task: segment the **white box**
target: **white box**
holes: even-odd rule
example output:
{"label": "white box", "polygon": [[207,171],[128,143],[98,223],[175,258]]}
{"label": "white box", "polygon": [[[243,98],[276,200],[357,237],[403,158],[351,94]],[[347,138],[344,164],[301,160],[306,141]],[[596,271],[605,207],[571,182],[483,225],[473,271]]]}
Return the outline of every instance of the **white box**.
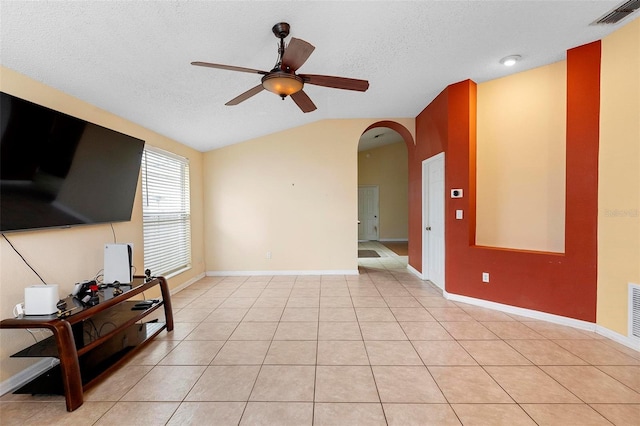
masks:
{"label": "white box", "polygon": [[108,284],[115,283],[116,281],[122,284],[127,284],[132,282],[132,244],[128,244],[105,244],[104,251],[104,260],[103,283]]}
{"label": "white box", "polygon": [[59,300],[59,291],[57,283],[50,285],[36,285],[25,288],[25,315],[49,315],[58,312],[57,303]]}

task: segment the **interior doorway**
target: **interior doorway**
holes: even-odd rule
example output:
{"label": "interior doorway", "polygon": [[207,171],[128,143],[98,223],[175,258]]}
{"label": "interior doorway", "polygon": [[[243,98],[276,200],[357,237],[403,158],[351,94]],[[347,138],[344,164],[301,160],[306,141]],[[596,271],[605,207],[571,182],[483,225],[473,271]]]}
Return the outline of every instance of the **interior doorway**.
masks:
{"label": "interior doorway", "polygon": [[[358,199],[358,270],[390,270],[407,272],[408,265],[409,223],[409,203],[408,184],[409,150],[415,146],[412,135],[405,125],[392,121],[379,121],[369,126],[359,138],[357,151],[358,157],[357,169]],[[364,187],[375,187],[378,193],[377,197],[367,191]],[[398,247],[403,249],[398,252]]]}
{"label": "interior doorway", "polygon": [[358,241],[379,241],[379,186],[358,186]]}
{"label": "interior doorway", "polygon": [[358,241],[408,241],[408,152],[406,142],[401,134],[389,127],[375,127],[364,132],[359,139],[358,148]]}
{"label": "interior doorway", "polygon": [[430,281],[443,290],[445,289],[445,240],[444,236],[445,228],[444,211],[445,189],[445,171],[444,152],[423,161],[422,166],[423,197],[422,222],[423,243],[422,254],[422,278]]}

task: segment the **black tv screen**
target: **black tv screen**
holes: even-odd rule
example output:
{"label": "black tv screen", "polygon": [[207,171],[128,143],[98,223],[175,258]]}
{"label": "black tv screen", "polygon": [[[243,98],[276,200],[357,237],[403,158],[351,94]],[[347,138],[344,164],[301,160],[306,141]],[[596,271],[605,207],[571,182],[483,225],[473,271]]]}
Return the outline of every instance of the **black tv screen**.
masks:
{"label": "black tv screen", "polygon": [[0,227],[2,232],[88,224],[130,221],[144,146],[144,141],[33,103],[0,91],[0,125],[1,137],[0,160]]}

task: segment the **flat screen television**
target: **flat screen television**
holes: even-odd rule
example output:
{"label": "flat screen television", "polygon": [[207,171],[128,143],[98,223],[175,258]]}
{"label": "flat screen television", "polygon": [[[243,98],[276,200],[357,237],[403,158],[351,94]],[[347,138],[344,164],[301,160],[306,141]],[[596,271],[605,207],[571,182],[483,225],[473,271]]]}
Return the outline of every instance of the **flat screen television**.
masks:
{"label": "flat screen television", "polygon": [[0,231],[5,232],[89,224],[130,221],[144,146],[144,141],[25,100],[0,91],[0,126],[1,136],[0,159]]}

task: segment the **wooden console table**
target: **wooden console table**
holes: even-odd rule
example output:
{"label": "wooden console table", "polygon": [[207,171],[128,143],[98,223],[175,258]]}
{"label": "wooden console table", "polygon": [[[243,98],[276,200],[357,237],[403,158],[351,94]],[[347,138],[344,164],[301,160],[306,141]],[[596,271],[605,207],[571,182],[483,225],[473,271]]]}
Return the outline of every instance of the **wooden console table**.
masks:
{"label": "wooden console table", "polygon": [[[123,293],[113,297],[113,288],[108,287],[99,291],[100,303],[91,307],[84,307],[77,299],[70,297],[66,298],[67,308],[75,308],[67,317],[60,317],[56,315],[26,316],[2,320],[0,324],[1,329],[30,329],[43,328],[52,331],[53,335],[11,356],[14,357],[55,357],[61,361],[58,365],[44,372],[13,393],[50,394],[61,394],[65,396],[67,410],[72,411],[83,405],[83,392],[94,384],[109,371],[119,365],[163,330],[173,331],[173,317],[168,283],[164,277],[157,277],[145,282],[145,277],[136,276],[130,285],[121,285]],[[140,301],[129,299],[156,286],[160,286],[162,298],[144,310],[131,309]],[[140,322],[159,307],[164,306],[165,322],[156,321]]]}

